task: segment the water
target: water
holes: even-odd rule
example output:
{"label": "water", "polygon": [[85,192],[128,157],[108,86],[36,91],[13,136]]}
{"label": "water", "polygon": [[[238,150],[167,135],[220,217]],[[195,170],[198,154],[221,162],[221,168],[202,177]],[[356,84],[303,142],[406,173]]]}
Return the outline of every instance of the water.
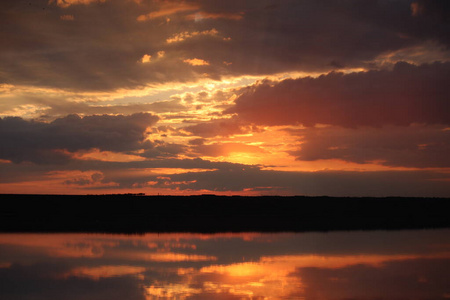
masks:
{"label": "water", "polygon": [[0,234],[0,299],[6,300],[15,299],[58,299],[62,300],[81,299],[103,300],[128,299],[302,299],[450,299],[450,230],[423,230],[419,231],[371,231],[318,233],[294,233],[266,234],[254,233],[205,235],[201,234],[152,234],[128,236],[123,235],[81,234]]}

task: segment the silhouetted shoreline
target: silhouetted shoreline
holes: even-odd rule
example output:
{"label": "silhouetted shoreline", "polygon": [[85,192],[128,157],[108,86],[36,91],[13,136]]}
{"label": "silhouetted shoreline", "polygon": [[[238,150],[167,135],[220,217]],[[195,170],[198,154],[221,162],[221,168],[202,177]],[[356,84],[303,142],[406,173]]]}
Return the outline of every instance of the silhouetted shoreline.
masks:
{"label": "silhouetted shoreline", "polygon": [[317,197],[295,196],[291,197],[271,196],[252,197],[203,195],[199,196],[146,196],[134,194],[100,195],[12,195],[2,194],[0,198],[1,203],[0,214],[0,232],[98,232],[121,233],[166,232],[197,232],[202,233],[225,232],[245,232],[254,231],[261,232],[354,230],[444,228],[450,228],[450,220],[448,210],[450,198],[405,198],[399,197],[377,198],[335,197]]}

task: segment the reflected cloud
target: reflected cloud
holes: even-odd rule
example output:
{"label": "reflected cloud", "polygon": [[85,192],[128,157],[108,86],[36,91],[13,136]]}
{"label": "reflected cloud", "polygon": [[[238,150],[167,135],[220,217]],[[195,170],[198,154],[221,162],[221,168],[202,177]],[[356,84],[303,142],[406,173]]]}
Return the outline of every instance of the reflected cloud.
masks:
{"label": "reflected cloud", "polygon": [[82,267],[76,268],[65,274],[63,277],[66,278],[73,276],[78,277],[83,277],[95,280],[99,280],[100,278],[117,277],[129,275],[137,275],[142,273],[147,269],[143,267],[126,266],[126,265],[117,266],[111,265],[113,266],[86,267]]}
{"label": "reflected cloud", "polygon": [[[0,280],[6,283],[9,292],[0,288],[0,298],[7,299],[61,298],[69,290],[74,289],[92,295],[94,300],[119,299],[119,295],[131,300],[176,299],[271,299],[331,299],[337,296],[341,299],[368,299],[381,298],[389,300],[404,297],[411,299],[441,299],[448,291],[450,259],[449,244],[449,230],[429,230],[425,231],[302,233],[263,234],[255,233],[234,234],[230,233],[208,235],[198,234],[156,234],[134,235],[70,234],[0,234]],[[109,298],[104,298],[108,291],[115,291]],[[77,293],[70,300],[81,299]]]}

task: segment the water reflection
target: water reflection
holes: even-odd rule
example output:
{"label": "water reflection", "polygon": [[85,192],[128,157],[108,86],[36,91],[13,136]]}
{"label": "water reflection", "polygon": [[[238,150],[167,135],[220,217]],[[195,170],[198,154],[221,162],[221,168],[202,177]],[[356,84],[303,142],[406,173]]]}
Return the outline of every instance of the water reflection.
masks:
{"label": "water reflection", "polygon": [[304,233],[264,234],[255,233],[203,235],[199,234],[148,234],[140,236],[86,234],[0,234],[0,299],[109,299],[281,299],[450,299],[450,230],[423,230],[425,231]]}

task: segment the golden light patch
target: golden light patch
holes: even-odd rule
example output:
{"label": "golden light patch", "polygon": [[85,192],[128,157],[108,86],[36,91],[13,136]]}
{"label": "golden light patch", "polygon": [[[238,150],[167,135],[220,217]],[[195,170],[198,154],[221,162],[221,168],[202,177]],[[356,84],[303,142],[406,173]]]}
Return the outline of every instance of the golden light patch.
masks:
{"label": "golden light patch", "polygon": [[157,54],[158,59],[159,58],[163,58],[165,55],[165,51],[158,51]]}
{"label": "golden light patch", "polygon": [[201,293],[201,289],[198,289],[189,287],[189,284],[163,284],[159,285],[153,285],[145,287],[146,297],[147,300],[162,299],[187,299],[187,297],[194,295],[192,294],[197,294]]}
{"label": "golden light patch", "polygon": [[237,13],[215,13],[201,12],[197,12],[199,13],[192,14],[187,16],[186,19],[189,20],[193,20],[197,22],[198,22],[204,19],[221,19],[236,20],[240,20],[243,18],[244,14],[243,12]]}
{"label": "golden light patch", "polygon": [[151,55],[145,54],[144,54],[141,59],[140,58],[141,63],[149,63],[151,60]]}
{"label": "golden light patch", "polygon": [[193,66],[205,66],[210,65],[209,62],[206,61],[201,59],[195,58],[191,59],[186,59],[182,61]]}
{"label": "golden light patch", "polygon": [[218,257],[205,255],[187,254],[170,252],[144,253],[134,253],[129,253],[122,253],[124,254],[117,257],[126,258],[132,260],[138,260],[158,262],[189,262],[212,261],[216,261]]}
{"label": "golden light patch", "polygon": [[142,168],[138,169],[132,168],[127,170],[132,174],[141,175],[147,175],[150,173],[156,175],[169,175],[178,174],[191,173],[195,173],[211,171],[215,171],[218,169],[209,169],[195,168],[191,169],[175,168],[146,168],[142,169]]}
{"label": "golden light patch", "polygon": [[161,3],[160,8],[160,10],[156,11],[146,14],[138,16],[137,21],[141,22],[156,18],[169,16],[178,13],[188,11],[196,10],[200,8],[197,4],[192,4],[184,2],[159,2]]}
{"label": "golden light patch", "polygon": [[214,28],[213,29],[201,31],[187,32],[187,31],[179,33],[178,33],[167,39],[166,38],[166,43],[170,44],[173,43],[181,42],[187,39],[189,39],[198,36],[214,36],[218,35],[218,31]]}
{"label": "golden light patch", "polygon": [[97,2],[98,3],[103,3],[107,1],[105,0],[50,0],[49,3],[50,4],[55,4],[60,7],[65,8],[66,8],[72,5],[86,5]]}

